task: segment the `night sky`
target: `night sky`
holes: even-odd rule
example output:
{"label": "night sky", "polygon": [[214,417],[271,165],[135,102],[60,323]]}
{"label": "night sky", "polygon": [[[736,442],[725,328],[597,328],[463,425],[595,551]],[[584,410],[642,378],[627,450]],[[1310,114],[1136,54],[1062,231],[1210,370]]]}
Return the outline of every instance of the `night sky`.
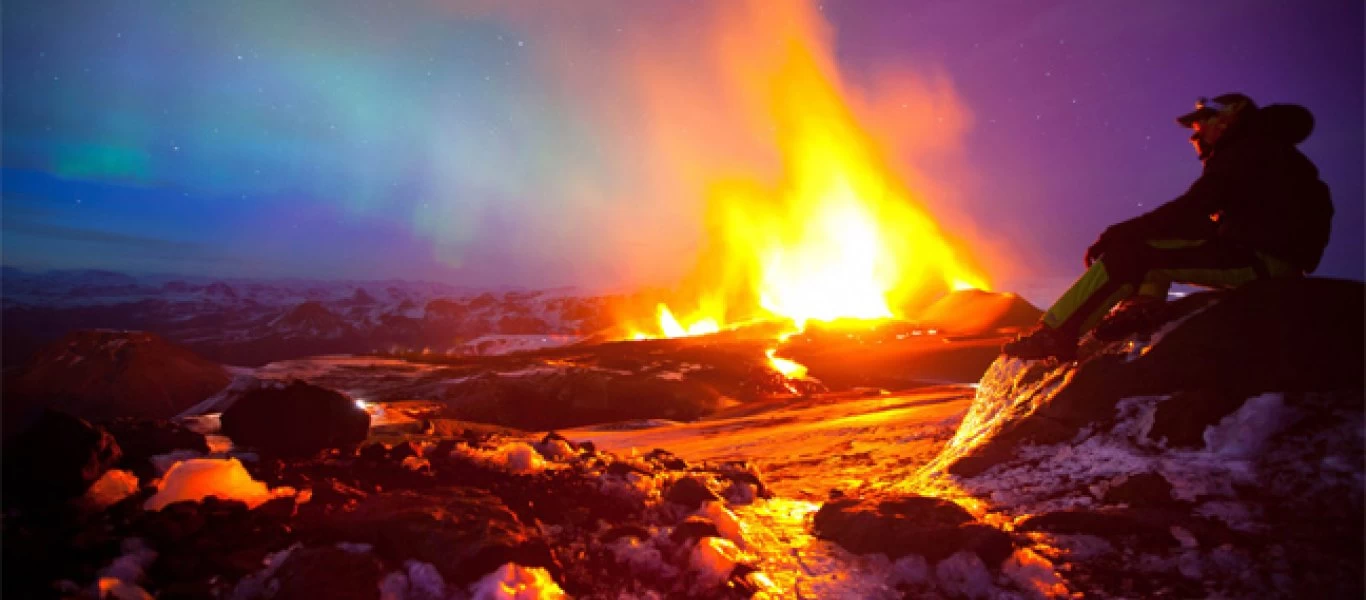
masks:
{"label": "night sky", "polygon": [[[431,279],[466,285],[581,286],[594,289],[667,284],[689,270],[701,241],[702,191],[717,172],[768,169],[772,152],[761,124],[737,125],[733,64],[749,64],[743,49],[773,33],[763,7],[738,16],[733,2],[498,2],[334,0],[312,2],[15,0],[4,3],[3,26],[3,263],[28,269],[83,268],[222,276]],[[1316,113],[1318,128],[1301,149],[1319,165],[1337,206],[1333,239],[1319,274],[1363,278],[1363,5],[1359,0],[1291,2],[1233,0],[1113,2],[859,0],[811,5],[845,88],[868,130],[948,229],[970,241],[1001,286],[1043,302],[1080,271],[1082,251],[1102,228],[1175,197],[1198,175],[1200,166],[1175,118],[1200,97],[1241,90],[1261,103],[1299,102]],[[919,128],[879,117],[913,102]]]}

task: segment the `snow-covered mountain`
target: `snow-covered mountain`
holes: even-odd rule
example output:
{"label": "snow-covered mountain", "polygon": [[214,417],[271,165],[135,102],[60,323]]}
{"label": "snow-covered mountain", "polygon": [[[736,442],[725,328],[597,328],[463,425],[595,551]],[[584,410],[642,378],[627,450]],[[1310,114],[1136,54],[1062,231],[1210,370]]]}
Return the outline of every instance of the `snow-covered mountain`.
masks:
{"label": "snow-covered mountain", "polygon": [[583,336],[610,325],[604,297],[573,297],[570,290],[536,291],[479,291],[431,282],[273,280],[141,277],[103,271],[55,271],[35,274],[7,267],[3,271],[4,359],[8,365],[24,361],[43,345],[75,329],[104,328],[148,330],[185,345],[209,359],[225,363],[251,365],[318,354],[388,351],[466,352],[465,342],[484,335],[532,335]]}

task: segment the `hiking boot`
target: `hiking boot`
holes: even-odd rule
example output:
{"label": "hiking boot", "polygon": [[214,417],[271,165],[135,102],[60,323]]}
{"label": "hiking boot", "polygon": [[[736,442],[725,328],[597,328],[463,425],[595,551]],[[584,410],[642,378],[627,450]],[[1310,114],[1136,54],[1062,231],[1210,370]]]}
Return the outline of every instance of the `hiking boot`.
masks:
{"label": "hiking boot", "polygon": [[1029,332],[1004,345],[1001,350],[1003,354],[1025,360],[1042,360],[1055,357],[1059,362],[1068,362],[1076,359],[1077,347],[1077,339],[1040,323]]}

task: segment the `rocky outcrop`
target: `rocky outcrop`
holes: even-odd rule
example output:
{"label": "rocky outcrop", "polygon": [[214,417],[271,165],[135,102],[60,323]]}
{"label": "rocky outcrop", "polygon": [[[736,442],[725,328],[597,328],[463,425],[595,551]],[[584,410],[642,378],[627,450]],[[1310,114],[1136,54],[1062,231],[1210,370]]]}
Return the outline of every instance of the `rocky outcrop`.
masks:
{"label": "rocky outcrop", "polygon": [[246,391],[221,414],[222,433],[239,445],[257,449],[266,454],[281,456],[308,456],[326,449],[355,447],[368,436],[370,415],[355,404],[354,400],[338,392],[299,381],[294,381],[284,385],[259,387]]}
{"label": "rocky outcrop", "polygon": [[106,471],[119,461],[122,453],[115,439],[104,429],[72,415],[52,410],[43,412],[29,428],[6,441],[3,456],[4,499],[6,507],[31,506],[52,509],[51,503],[61,503],[81,495]]}
{"label": "rocky outcrop", "polygon": [[714,386],[681,378],[677,380],[663,379],[652,374],[629,374],[593,369],[569,369],[540,372],[532,371],[513,375],[486,374],[452,386],[445,391],[446,415],[459,419],[504,425],[534,431],[643,418],[693,419],[709,413],[724,405],[726,401]]}
{"label": "rocky outcrop", "polygon": [[860,553],[883,553],[894,560],[912,553],[933,563],[937,563],[961,551],[973,552],[986,565],[998,566],[1013,553],[1014,545],[1009,535],[993,527],[978,523],[966,510],[949,501],[922,496],[908,495],[872,501],[852,498],[842,498],[825,503],[813,518],[813,527],[819,536],[836,542],[850,551]]}
{"label": "rocky outcrop", "polygon": [[976,399],[954,438],[926,473],[921,487],[971,496],[991,514],[1044,541],[1076,590],[1096,596],[1360,597],[1363,590],[1363,431],[1363,287],[1360,282],[1302,279],[1258,282],[1230,292],[1196,294],[1173,303],[1156,320],[1116,341],[1085,339],[1078,362],[1061,364],[999,358],[982,379]]}

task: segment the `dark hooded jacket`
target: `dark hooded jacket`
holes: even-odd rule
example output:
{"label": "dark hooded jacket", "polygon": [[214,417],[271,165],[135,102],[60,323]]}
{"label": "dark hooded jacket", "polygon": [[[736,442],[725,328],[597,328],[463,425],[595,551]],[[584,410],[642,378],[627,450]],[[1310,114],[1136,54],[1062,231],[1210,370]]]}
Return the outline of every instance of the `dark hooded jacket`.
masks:
{"label": "dark hooded jacket", "polygon": [[1334,211],[1327,186],[1320,180],[1317,167],[1295,147],[1311,133],[1314,121],[1308,110],[1296,105],[1271,105],[1258,110],[1225,132],[1206,160],[1202,174],[1183,195],[1143,215],[1111,227],[1113,236],[1150,239],[1168,238],[1215,237],[1285,260],[1307,273],[1316,270],[1329,237],[1331,220]]}

